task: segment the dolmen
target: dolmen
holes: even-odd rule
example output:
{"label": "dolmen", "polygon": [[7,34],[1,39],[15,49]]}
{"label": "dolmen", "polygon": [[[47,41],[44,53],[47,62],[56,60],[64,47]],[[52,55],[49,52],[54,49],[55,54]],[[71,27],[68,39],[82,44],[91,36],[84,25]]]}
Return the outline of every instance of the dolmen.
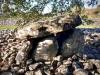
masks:
{"label": "dolmen", "polygon": [[[43,67],[46,65],[54,64],[63,60],[63,58],[67,58],[73,55],[74,54],[82,52],[80,53],[82,53],[84,49],[84,35],[80,30],[76,30],[75,27],[79,26],[82,22],[80,17],[78,14],[74,14],[70,13],[72,14],[66,14],[59,16],[58,16],[43,20],[40,20],[36,22],[31,22],[23,26],[20,26],[12,31],[14,32],[10,34],[6,34],[10,36],[2,37],[0,37],[1,43],[0,48],[1,46],[2,51],[1,49],[0,59],[2,63],[1,66],[2,64],[1,72],[5,71],[5,68],[8,65],[10,65],[6,70],[9,70],[9,67],[10,67],[13,72],[17,73],[14,67],[17,66],[17,68],[19,71],[18,67],[19,67],[23,70],[24,68],[24,72],[22,71],[25,75],[29,75],[28,72],[33,72],[37,73],[35,75],[39,75],[36,71],[36,70],[40,70],[39,71],[40,75],[41,75],[45,75],[40,73],[42,71],[37,68]],[[55,66],[52,67],[56,69],[57,66],[53,65]],[[52,62],[52,61],[56,61],[53,64]],[[53,75],[51,74],[46,74],[49,75]],[[30,75],[34,75],[33,74],[29,74]],[[13,34],[13,38],[12,36]],[[3,42],[2,40],[3,38]]]}

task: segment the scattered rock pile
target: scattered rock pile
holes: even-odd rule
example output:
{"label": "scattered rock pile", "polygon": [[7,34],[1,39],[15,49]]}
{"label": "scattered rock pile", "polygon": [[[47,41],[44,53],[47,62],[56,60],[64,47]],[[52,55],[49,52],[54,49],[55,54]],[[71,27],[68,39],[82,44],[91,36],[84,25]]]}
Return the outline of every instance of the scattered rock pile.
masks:
{"label": "scattered rock pile", "polygon": [[[0,54],[0,75],[100,75],[100,65],[99,67],[100,61],[100,35],[100,30],[83,29],[75,29],[75,26],[78,26],[70,24],[68,30],[62,30],[62,32],[58,31],[57,30],[56,35],[55,37],[52,33],[56,34],[53,32],[46,36],[46,33],[44,36],[45,30],[41,31],[41,36],[38,35],[28,36],[30,33],[31,28],[29,25],[29,30],[26,29],[28,29],[27,24],[25,28],[23,26],[22,29],[22,33],[21,35],[21,30],[19,27],[16,32],[16,30],[6,30],[0,31]],[[41,27],[38,27],[35,29],[40,28],[41,30]],[[26,35],[25,34],[24,36],[25,32],[27,32]],[[40,31],[37,32],[40,34]],[[17,32],[20,32],[18,35]],[[74,23],[75,24],[73,20],[72,23]],[[57,27],[52,26],[55,28]],[[68,21],[64,22],[67,23],[67,22]],[[62,23],[61,23],[62,25],[64,24]],[[60,27],[63,28],[63,27],[64,26]],[[79,21],[80,23],[80,18]],[[65,18],[64,20],[66,20]],[[53,23],[52,21],[51,23]],[[74,27],[72,27],[73,25]],[[42,33],[43,31],[43,35]],[[20,38],[19,36],[20,34]],[[75,21],[75,18],[74,19]],[[34,31],[33,32],[34,34]],[[33,38],[34,37],[36,38]],[[17,38],[19,39],[16,39]]]}

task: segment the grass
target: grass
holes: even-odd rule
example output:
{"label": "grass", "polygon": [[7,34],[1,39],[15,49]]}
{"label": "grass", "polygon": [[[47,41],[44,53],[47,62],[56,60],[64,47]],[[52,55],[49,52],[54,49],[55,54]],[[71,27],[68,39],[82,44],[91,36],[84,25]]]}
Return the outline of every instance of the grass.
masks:
{"label": "grass", "polygon": [[2,25],[1,27],[0,25],[0,30],[7,29],[13,29],[19,27],[16,25]]}

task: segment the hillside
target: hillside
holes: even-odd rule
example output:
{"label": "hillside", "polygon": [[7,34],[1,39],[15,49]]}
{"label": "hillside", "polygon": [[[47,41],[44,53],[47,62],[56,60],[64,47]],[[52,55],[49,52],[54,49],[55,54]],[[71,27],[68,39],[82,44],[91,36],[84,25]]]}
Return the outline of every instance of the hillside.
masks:
{"label": "hillside", "polygon": [[97,8],[89,9],[84,9],[86,10],[82,13],[85,15],[88,15],[89,18],[100,18],[100,4]]}

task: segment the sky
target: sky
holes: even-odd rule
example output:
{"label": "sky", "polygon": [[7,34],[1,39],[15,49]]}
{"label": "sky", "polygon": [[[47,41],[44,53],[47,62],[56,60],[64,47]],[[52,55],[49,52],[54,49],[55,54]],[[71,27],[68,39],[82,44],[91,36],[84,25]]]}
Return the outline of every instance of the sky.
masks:
{"label": "sky", "polygon": [[[87,5],[89,4],[85,3],[84,7],[87,8],[91,9],[92,8],[96,8],[99,4],[100,6],[100,0],[98,0],[98,1],[97,5],[91,6],[93,5],[89,6]],[[90,0],[82,0],[86,2],[87,2],[88,1],[92,1]]]}
{"label": "sky", "polygon": [[[100,6],[100,0],[98,0],[98,1],[97,5],[91,6],[93,5],[89,6],[88,5],[86,2],[88,1],[92,1],[90,0],[82,0],[85,2],[84,6],[84,7],[89,9],[96,8],[99,4]],[[48,5],[44,8],[43,14],[48,13],[50,13],[52,9],[52,6],[50,4],[46,4]]]}

